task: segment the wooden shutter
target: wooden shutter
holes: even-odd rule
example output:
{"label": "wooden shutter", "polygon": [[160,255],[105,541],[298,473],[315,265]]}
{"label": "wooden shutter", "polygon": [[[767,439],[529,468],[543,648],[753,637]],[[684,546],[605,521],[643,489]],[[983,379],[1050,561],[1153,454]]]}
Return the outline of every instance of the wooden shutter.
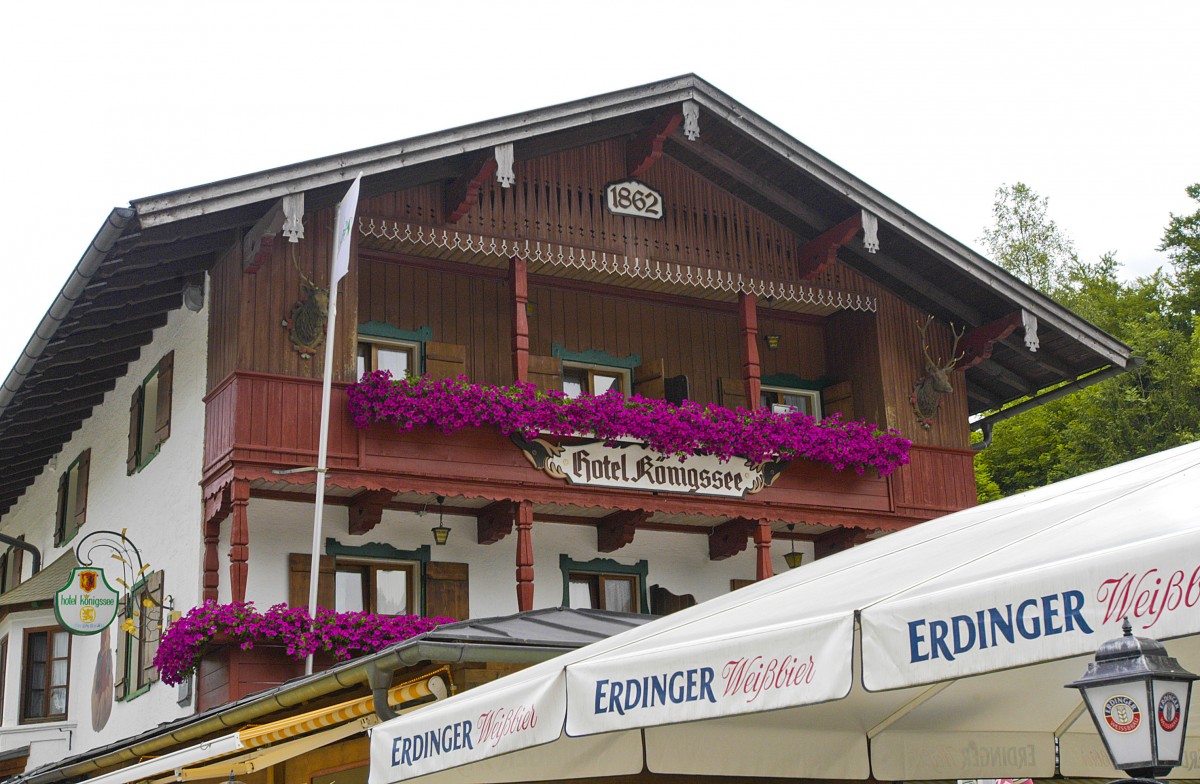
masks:
{"label": "wooden shutter", "polygon": [[633,378],[633,392],[644,397],[658,399],[665,399],[665,378],[664,361],[661,357],[646,362],[634,369]]}
{"label": "wooden shutter", "polygon": [[649,595],[651,606],[651,612],[657,615],[666,615],[696,605],[696,600],[693,594],[676,595],[659,585],[654,585],[649,587]]}
{"label": "wooden shutter", "polygon": [[155,437],[155,443],[156,447],[170,436],[173,378],[173,351],[166,354],[160,361],[158,367],[158,389],[156,406]]}
{"label": "wooden shutter", "polygon": [[747,407],[747,402],[745,396],[745,384],[742,379],[720,378],[719,381],[720,405],[726,408]]}
{"label": "wooden shutter", "polygon": [[851,381],[844,381],[826,388],[821,394],[822,417],[827,417],[837,413],[841,414],[843,420],[848,421],[855,419]]}
{"label": "wooden shutter", "polygon": [[[310,554],[292,553],[289,557],[289,606],[308,609],[311,560]],[[318,608],[335,609],[335,557],[321,555],[319,565],[318,592]]]}
{"label": "wooden shutter", "polygon": [[731,592],[753,584],[757,581],[746,579],[730,579],[730,590]]}
{"label": "wooden shutter", "polygon": [[466,375],[466,347],[462,345],[434,342],[425,342],[424,347],[425,373],[429,378],[436,380]]}
{"label": "wooden shutter", "polygon": [[78,531],[83,525],[86,520],[88,486],[90,467],[90,448],[82,452],[75,465],[77,476],[77,484],[76,495],[72,504],[67,507],[73,513],[75,530]]}
{"label": "wooden shutter", "polygon": [[127,681],[127,655],[131,637],[123,628],[127,616],[125,598],[121,597],[118,601],[118,611],[115,622],[116,626],[116,662],[114,680],[114,699],[119,700],[125,698]]}
{"label": "wooden shutter", "polygon": [[152,683],[158,681],[159,677],[158,669],[153,664],[154,658],[159,646],[159,642],[164,629],[160,628],[163,623],[163,595],[164,572],[160,570],[150,574],[147,578],[146,591],[152,601],[152,606],[139,608],[140,612],[146,614],[143,626],[147,635],[146,641],[143,647],[144,659],[142,663],[145,683]]}
{"label": "wooden shutter", "polygon": [[139,459],[139,441],[143,393],[143,388],[139,385],[134,391],[131,399],[127,457],[127,475],[131,475],[137,471]]}
{"label": "wooden shutter", "polygon": [[[24,550],[20,548],[13,548],[11,557],[9,563],[9,567],[12,573],[10,579],[10,586],[16,588],[23,580],[23,570]],[[20,541],[25,542],[25,535],[23,534],[17,537]]]}
{"label": "wooden shutter", "polygon": [[70,470],[60,475],[58,486],[55,527],[54,532],[54,546],[59,547],[65,539],[66,518],[69,508],[67,496],[69,485]]}
{"label": "wooden shutter", "polygon": [[529,381],[542,391],[562,391],[562,363],[559,358],[535,355],[530,354],[528,358],[529,362]]}
{"label": "wooden shutter", "polygon": [[469,569],[467,563],[427,562],[425,566],[425,582],[424,587],[425,607],[424,616],[429,617],[448,617],[457,620],[465,620],[469,618]]}
{"label": "wooden shutter", "polygon": [[689,383],[688,379],[686,375],[678,375],[664,379],[664,396],[666,400],[674,405],[678,406],[690,398]]}

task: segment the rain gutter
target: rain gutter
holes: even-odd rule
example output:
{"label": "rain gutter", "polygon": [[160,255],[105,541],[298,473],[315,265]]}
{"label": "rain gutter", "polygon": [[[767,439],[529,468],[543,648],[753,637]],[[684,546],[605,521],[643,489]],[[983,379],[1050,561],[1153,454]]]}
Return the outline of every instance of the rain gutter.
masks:
{"label": "rain gutter", "polygon": [[40,550],[31,544],[21,539],[6,534],[0,533],[0,541],[31,553],[32,557],[32,574],[35,575],[41,570],[42,560],[42,556]]}
{"label": "rain gutter", "polygon": [[119,748],[79,762],[16,778],[11,781],[45,784],[95,772],[157,754],[175,745],[201,739],[213,733],[249,723],[276,711],[293,708],[306,702],[342,689],[371,684],[371,671],[392,666],[393,670],[425,662],[451,663],[474,662],[536,663],[556,657],[570,649],[536,646],[433,641],[417,639],[378,654],[303,680],[291,686],[285,684],[248,703],[214,715],[199,717],[194,721],[139,741],[135,739]]}
{"label": "rain gutter", "polygon": [[134,210],[127,208],[114,208],[91,242],[67,281],[34,332],[19,358],[0,388],[0,416],[5,411],[62,322],[69,314],[75,302],[81,295],[97,270],[135,215]]}
{"label": "rain gutter", "polygon": [[988,433],[995,423],[1005,420],[1048,402],[1065,396],[1115,376],[1140,367],[1145,364],[1145,358],[1132,356],[1126,365],[1111,365],[1105,369],[1063,385],[1043,394],[1031,398],[970,423],[970,428]]}

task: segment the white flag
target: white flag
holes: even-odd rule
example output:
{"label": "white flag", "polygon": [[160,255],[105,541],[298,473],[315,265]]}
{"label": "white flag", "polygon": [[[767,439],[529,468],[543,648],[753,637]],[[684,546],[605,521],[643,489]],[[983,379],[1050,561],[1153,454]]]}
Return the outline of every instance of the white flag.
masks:
{"label": "white flag", "polygon": [[337,213],[336,232],[331,272],[330,287],[331,291],[335,288],[340,280],[348,271],[351,242],[361,180],[360,172],[339,204]]}

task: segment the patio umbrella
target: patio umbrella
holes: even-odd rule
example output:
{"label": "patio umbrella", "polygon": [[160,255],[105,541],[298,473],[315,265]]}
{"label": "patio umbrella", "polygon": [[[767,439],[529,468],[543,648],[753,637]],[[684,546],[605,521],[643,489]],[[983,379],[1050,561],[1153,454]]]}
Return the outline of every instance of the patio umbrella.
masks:
{"label": "patio umbrella", "polygon": [[[1062,686],[1080,675],[1099,644],[1120,634],[1121,619],[1128,615],[1137,634],[1163,640],[1185,668],[1200,669],[1200,442],[923,523],[722,596],[375,727],[371,740],[371,783],[380,784],[428,775],[430,784],[543,780],[652,773],[884,780],[1116,775],[1076,692]],[[1192,741],[1190,757],[1172,778],[1200,778],[1199,744]]]}

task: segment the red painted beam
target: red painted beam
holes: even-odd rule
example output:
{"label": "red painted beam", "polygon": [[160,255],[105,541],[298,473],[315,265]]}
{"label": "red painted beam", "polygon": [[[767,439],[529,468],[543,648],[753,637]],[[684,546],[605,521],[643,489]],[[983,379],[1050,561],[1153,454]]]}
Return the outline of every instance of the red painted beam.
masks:
{"label": "red painted beam", "polygon": [[597,547],[599,552],[611,553],[633,542],[637,527],[645,523],[650,516],[649,512],[640,510],[614,512],[601,519],[597,527]]}
{"label": "red painted beam", "polygon": [[742,334],[743,376],[745,385],[746,407],[752,410],[758,408],[761,389],[761,371],[757,337],[758,333],[756,305],[756,296],[740,292],[738,307],[739,317]]}
{"label": "red painted beam", "polygon": [[836,261],[838,249],[854,237],[862,227],[862,212],[857,210],[853,215],[806,244],[798,251],[798,271],[802,279],[809,279],[818,274]]}
{"label": "red painted beam", "polygon": [[463,174],[445,189],[445,222],[452,225],[461,218],[477,203],[480,191],[497,169],[497,163],[493,155],[488,155],[473,162]]}
{"label": "red painted beam", "polygon": [[713,528],[709,535],[709,554],[710,560],[724,560],[745,550],[752,534],[753,522],[744,518],[734,518]]}
{"label": "red painted beam", "polygon": [[511,533],[515,523],[517,511],[517,503],[513,501],[497,501],[479,510],[477,517],[477,543],[483,545],[489,545],[500,541]]}
{"label": "red painted beam", "polygon": [[1021,323],[1021,312],[1017,311],[1009,315],[984,325],[970,332],[959,341],[958,348],[962,356],[955,366],[955,370],[964,371],[991,357],[995,343],[1009,336]]}
{"label": "red painted beam", "polygon": [[683,116],[681,112],[672,112],[661,116],[626,145],[627,168],[630,177],[640,177],[663,155],[663,142],[682,124]]}
{"label": "red painted beam", "polygon": [[348,512],[349,516],[349,533],[353,535],[362,535],[367,533],[380,523],[383,511],[395,495],[390,491],[366,491],[358,494],[351,499]]}

